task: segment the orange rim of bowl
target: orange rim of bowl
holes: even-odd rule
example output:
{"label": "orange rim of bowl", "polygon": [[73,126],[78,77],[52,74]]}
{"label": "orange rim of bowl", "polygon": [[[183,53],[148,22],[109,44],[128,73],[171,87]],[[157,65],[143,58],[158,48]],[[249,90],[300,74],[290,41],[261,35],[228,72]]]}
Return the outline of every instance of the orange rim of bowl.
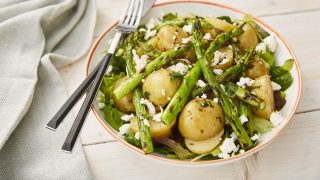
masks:
{"label": "orange rim of bowl", "polygon": [[[281,124],[281,127],[277,131],[275,135],[266,142],[258,145],[242,154],[239,154],[229,158],[225,159],[210,160],[196,161],[186,161],[180,160],[170,159],[152,154],[145,154],[141,149],[134,146],[127,142],[122,138],[117,135],[107,124],[103,117],[102,118],[94,107],[91,108],[101,125],[116,139],[134,151],[142,155],[162,161],[177,164],[192,165],[196,165],[215,164],[240,159],[256,152],[262,149],[271,143],[276,139],[291,120],[297,109],[300,100],[301,94],[301,74],[299,64],[295,55],[291,48],[289,46],[276,30],[271,27],[260,19],[254,16],[252,16],[255,20],[273,32],[282,42],[290,53],[295,62],[295,67],[298,73],[298,92],[295,104],[293,110],[289,115],[284,124]],[[173,1],[156,4],[152,6],[155,7],[171,4],[182,3],[189,3],[204,4],[212,6],[215,6],[230,10],[237,13],[244,14],[242,15],[249,14],[234,8],[216,3],[203,1],[185,0],[179,0],[177,1]],[[115,22],[101,35],[99,37],[95,42],[92,48],[89,53],[87,61],[86,70],[86,76],[88,76],[88,72],[90,63],[93,55],[97,47],[106,34],[110,32],[117,24],[119,22]]]}

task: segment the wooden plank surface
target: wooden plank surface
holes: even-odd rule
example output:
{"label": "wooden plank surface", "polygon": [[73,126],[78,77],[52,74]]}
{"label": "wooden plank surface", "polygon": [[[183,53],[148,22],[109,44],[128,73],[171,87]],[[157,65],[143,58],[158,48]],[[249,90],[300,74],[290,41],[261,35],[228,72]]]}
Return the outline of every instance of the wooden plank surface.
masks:
{"label": "wooden plank surface", "polygon": [[[320,162],[319,156],[314,155],[320,150],[320,135],[318,131],[320,128],[319,118],[320,112],[320,98],[317,93],[320,89],[320,66],[318,53],[320,49],[317,44],[320,40],[320,36],[317,35],[320,30],[320,24],[318,23],[320,16],[320,0],[258,0],[215,0],[214,2],[226,4],[259,16],[265,21],[276,29],[285,39],[293,49],[297,56],[301,67],[303,78],[303,86],[301,103],[298,109],[299,114],[295,116],[293,121],[279,139],[258,154],[256,161],[249,160],[219,167],[203,168],[194,168],[176,167],[170,166],[141,157],[127,149],[121,144],[115,141],[99,124],[92,113],[89,116],[82,131],[81,138],[89,164],[96,179],[126,179],[130,176],[133,179],[174,179],[193,179],[197,178],[208,179],[239,179],[243,174],[243,170],[239,168],[239,163],[257,163],[254,170],[255,174],[250,174],[258,179],[297,179],[320,179],[320,172],[316,171]],[[124,0],[97,0],[98,14],[95,33],[95,38],[117,19],[123,9]],[[75,63],[59,70],[64,80],[69,92],[73,91],[85,77],[85,73],[86,56]],[[75,109],[75,113],[79,109],[79,105]]]}

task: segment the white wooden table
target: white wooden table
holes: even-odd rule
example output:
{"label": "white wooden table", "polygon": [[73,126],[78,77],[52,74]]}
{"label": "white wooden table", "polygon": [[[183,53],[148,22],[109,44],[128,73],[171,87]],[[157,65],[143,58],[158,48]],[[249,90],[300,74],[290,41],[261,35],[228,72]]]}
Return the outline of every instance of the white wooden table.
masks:
{"label": "white wooden table", "polygon": [[[218,167],[192,168],[171,166],[160,162],[156,162],[140,156],[126,148],[118,142],[102,128],[92,113],[89,115],[81,135],[82,144],[91,170],[95,179],[200,179],[313,179],[320,179],[320,84],[320,0],[213,0],[216,2],[229,5],[260,17],[278,31],[292,47],[300,63],[303,77],[302,99],[297,112],[292,121],[278,139],[265,149],[256,154],[253,158]],[[110,25],[118,18],[122,10],[125,0],[97,0],[98,13],[95,33],[93,41]],[[59,70],[70,93],[73,91],[85,77],[86,56],[75,63]]]}

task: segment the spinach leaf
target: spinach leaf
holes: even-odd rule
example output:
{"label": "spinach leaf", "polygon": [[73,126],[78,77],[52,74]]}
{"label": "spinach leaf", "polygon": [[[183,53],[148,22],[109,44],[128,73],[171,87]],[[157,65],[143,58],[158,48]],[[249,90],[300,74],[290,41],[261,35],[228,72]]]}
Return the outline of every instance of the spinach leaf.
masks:
{"label": "spinach leaf", "polygon": [[292,69],[294,62],[294,60],[292,59],[288,59],[288,61],[287,59],[282,67],[284,69],[288,71],[290,71]]}
{"label": "spinach leaf", "polygon": [[[124,77],[124,73],[120,73],[120,74],[112,76],[105,76],[101,85],[100,90],[104,96],[104,105],[105,105],[102,109],[102,111],[108,124],[114,129],[118,131],[119,131],[119,127],[121,127],[122,126],[124,122],[121,120],[121,116],[124,115],[119,111],[117,110],[111,96],[112,94],[112,89],[114,82],[121,78],[123,75]],[[103,100],[100,101],[103,103]]]}
{"label": "spinach leaf", "polygon": [[127,133],[124,137],[125,140],[131,144],[137,147],[141,148],[141,145],[140,141],[135,138],[135,136],[132,132],[128,132],[130,133]]}
{"label": "spinach leaf", "polygon": [[252,121],[253,129],[254,131],[260,133],[260,134],[268,132],[272,130],[273,129],[273,125],[269,120],[253,115],[252,117]]}
{"label": "spinach leaf", "polygon": [[270,69],[270,73],[272,81],[276,82],[277,83],[281,86],[281,90],[284,91],[289,88],[293,81],[293,78],[290,73],[288,69],[291,69],[292,66],[290,62],[292,61],[286,61],[285,65],[283,66],[271,66]]}
{"label": "spinach leaf", "polygon": [[177,19],[178,15],[177,14],[169,13],[167,15],[166,13],[163,17],[163,22],[170,21],[176,19]]}
{"label": "spinach leaf", "polygon": [[220,16],[218,17],[217,18],[217,19],[224,20],[229,23],[232,24],[232,21],[230,17],[228,16]]}
{"label": "spinach leaf", "polygon": [[173,72],[171,73],[170,74],[170,80],[183,80],[184,77],[181,73],[177,72]]}
{"label": "spinach leaf", "polygon": [[273,55],[270,51],[267,50],[265,53],[259,53],[258,56],[264,60],[271,66],[273,66],[275,63],[275,59]]}

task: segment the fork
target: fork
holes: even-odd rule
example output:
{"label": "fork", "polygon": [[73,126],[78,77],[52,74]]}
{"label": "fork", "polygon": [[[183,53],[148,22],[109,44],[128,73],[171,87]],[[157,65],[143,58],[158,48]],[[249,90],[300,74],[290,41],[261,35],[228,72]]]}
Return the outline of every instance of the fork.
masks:
{"label": "fork", "polygon": [[88,113],[94,100],[103,78],[105,74],[106,69],[109,67],[110,61],[114,53],[123,34],[131,33],[135,31],[139,24],[142,16],[142,12],[144,3],[144,0],[129,0],[122,15],[116,28],[116,33],[110,46],[108,52],[101,61],[101,65],[98,70],[91,88],[87,95],[73,124],[68,134],[62,147],[62,151],[63,150],[67,152],[71,152],[78,137]]}

